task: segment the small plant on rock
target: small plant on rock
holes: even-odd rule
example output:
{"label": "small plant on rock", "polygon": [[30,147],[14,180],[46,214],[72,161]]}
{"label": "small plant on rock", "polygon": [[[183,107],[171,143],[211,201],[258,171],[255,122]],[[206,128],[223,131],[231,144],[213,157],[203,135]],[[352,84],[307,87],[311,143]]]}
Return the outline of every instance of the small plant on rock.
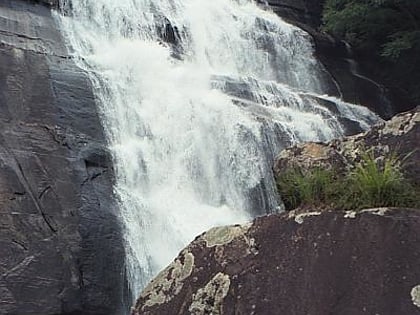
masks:
{"label": "small plant on rock", "polygon": [[319,204],[317,205],[323,205],[331,202],[331,198],[334,193],[332,184],[334,180],[335,175],[333,171],[324,169],[319,167],[317,167],[307,171],[297,168],[286,171],[282,177],[278,180],[278,187],[285,204],[286,209],[293,209],[302,206]]}
{"label": "small plant on rock", "polygon": [[284,172],[277,181],[280,194],[287,210],[307,207],[329,209],[356,209],[379,207],[420,207],[420,195],[418,187],[413,186],[406,178],[402,169],[402,160],[395,154],[389,154],[376,159],[372,151],[365,151],[361,154],[360,161],[355,164],[354,168],[341,174],[335,171],[317,167],[307,170],[296,168]]}
{"label": "small plant on rock", "polygon": [[354,169],[348,173],[345,179],[347,188],[343,196],[343,200],[339,204],[346,208],[359,209],[369,207],[415,207],[418,203],[418,199],[415,189],[411,183],[406,179],[402,170],[402,163],[396,154],[392,154],[376,159],[372,151],[366,151],[361,156],[361,161],[357,163]]}

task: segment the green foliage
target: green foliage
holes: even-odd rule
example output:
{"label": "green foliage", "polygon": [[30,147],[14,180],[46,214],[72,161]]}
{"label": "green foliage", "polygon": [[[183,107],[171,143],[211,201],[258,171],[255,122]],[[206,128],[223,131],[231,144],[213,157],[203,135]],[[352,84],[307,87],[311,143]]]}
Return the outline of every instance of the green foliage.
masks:
{"label": "green foliage", "polygon": [[403,52],[413,49],[420,46],[420,31],[406,31],[404,32],[397,32],[389,36],[389,41],[382,46],[383,48],[381,55],[384,57],[391,59],[396,60],[400,57]]}
{"label": "green foliage", "polygon": [[329,203],[334,192],[332,184],[335,176],[333,171],[316,168],[303,172],[303,170],[297,168],[286,171],[282,177],[278,181],[278,187],[286,207],[286,209],[293,209],[301,206],[319,204],[324,204]]}
{"label": "green foliage", "polygon": [[287,210],[291,210],[300,207],[355,209],[378,207],[420,207],[419,192],[405,177],[401,168],[401,161],[394,153],[377,160],[371,152],[365,152],[361,157],[361,161],[351,170],[339,176],[335,171],[316,168],[306,171],[299,169],[287,170],[278,180],[278,188]]}
{"label": "green foliage", "polygon": [[420,52],[420,0],[326,0],[323,12],[323,30],[350,43],[355,53],[363,64],[364,69],[373,77],[380,80],[390,88],[399,98],[416,106],[420,101]]}
{"label": "green foliage", "polygon": [[419,201],[414,188],[406,179],[402,171],[400,159],[394,154],[390,154],[377,162],[372,152],[365,152],[362,156],[360,162],[356,165],[355,169],[347,174],[346,182],[347,192],[342,195],[346,197],[342,200],[343,205],[348,208],[359,209],[369,207],[413,207],[418,206]]}
{"label": "green foliage", "polygon": [[350,42],[352,45],[377,50],[379,55],[395,60],[401,57],[403,51],[408,51],[412,50],[420,51],[419,17],[420,15],[420,1],[414,0],[327,0],[324,9],[323,17],[324,25],[324,30],[334,34]]}

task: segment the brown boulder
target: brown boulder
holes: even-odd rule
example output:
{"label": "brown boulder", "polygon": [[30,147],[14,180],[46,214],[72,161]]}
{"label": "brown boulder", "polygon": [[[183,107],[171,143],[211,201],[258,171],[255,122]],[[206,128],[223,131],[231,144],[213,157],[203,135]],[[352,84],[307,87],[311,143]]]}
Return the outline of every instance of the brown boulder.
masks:
{"label": "brown boulder", "polygon": [[252,224],[215,228],[200,236],[181,252],[177,259],[169,266],[145,289],[133,310],[133,315],[148,314],[170,315],[181,314],[247,314],[276,315],[280,314],[297,315],[303,314],[320,315],[330,314],[345,315],[368,314],[395,315],[420,315],[420,210],[382,208],[366,210],[359,212],[317,212],[300,214],[290,213],[257,218]]}

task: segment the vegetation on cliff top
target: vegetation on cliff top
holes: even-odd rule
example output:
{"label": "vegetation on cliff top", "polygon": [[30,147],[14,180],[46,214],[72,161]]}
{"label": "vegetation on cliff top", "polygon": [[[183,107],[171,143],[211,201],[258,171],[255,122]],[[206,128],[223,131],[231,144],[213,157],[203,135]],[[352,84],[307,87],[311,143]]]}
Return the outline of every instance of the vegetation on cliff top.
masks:
{"label": "vegetation on cliff top", "polygon": [[287,210],[303,207],[334,209],[334,208],[347,209],[358,209],[378,207],[420,207],[420,192],[418,187],[414,187],[405,177],[401,166],[402,162],[394,153],[381,158],[375,158],[372,152],[365,152],[354,168],[341,175],[336,170],[329,170],[318,167],[309,170],[293,169],[286,171],[278,180],[278,188]]}
{"label": "vegetation on cliff top", "polygon": [[378,58],[379,65],[371,69],[376,75],[381,76],[383,80],[391,82],[412,99],[416,103],[420,103],[420,0],[326,0],[323,14],[324,30],[350,43],[359,54],[372,55]]}

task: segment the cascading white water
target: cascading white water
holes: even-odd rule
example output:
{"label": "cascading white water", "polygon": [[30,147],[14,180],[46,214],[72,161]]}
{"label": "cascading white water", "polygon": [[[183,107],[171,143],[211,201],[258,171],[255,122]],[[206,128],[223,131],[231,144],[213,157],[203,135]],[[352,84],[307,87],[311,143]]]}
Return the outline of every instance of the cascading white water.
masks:
{"label": "cascading white water", "polygon": [[175,257],[178,251],[201,232],[215,225],[238,223],[248,220],[255,214],[276,211],[279,205],[271,169],[274,156],[283,147],[292,143],[309,140],[325,141],[344,134],[343,121],[353,121],[364,129],[378,118],[364,108],[321,95],[326,89],[325,73],[314,57],[310,37],[305,32],[284,22],[272,13],[263,10],[250,0],[73,0],[61,3],[67,16],[57,16],[75,59],[90,75],[114,157],[117,177],[115,191],[119,198],[127,245],[127,270],[134,297],[148,280]]}

